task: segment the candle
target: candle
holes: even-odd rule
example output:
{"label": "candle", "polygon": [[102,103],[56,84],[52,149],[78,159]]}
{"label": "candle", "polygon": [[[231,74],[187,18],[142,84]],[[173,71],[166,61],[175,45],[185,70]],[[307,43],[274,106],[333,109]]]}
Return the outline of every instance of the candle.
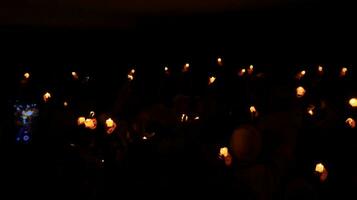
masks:
{"label": "candle", "polygon": [[63,104],[65,108],[66,106],[67,108],[68,104],[65,100]]}
{"label": "candle", "polygon": [[217,59],[217,64],[220,66],[222,66],[223,62],[222,64],[222,59],[223,58],[219,57]]}
{"label": "candle", "polygon": [[200,118],[201,117],[197,116],[193,119],[195,120],[199,120]]}
{"label": "candle", "polygon": [[300,86],[296,88],[296,96],[299,98],[303,97],[305,95],[306,91],[302,86]]}
{"label": "candle", "polygon": [[77,124],[79,125],[83,125],[84,124],[86,119],[84,118],[86,117],[79,117],[77,120]]}
{"label": "candle", "polygon": [[24,72],[24,77],[25,79],[29,79],[30,77],[30,73],[26,72],[25,74]]}
{"label": "candle", "polygon": [[239,75],[239,76],[243,76],[246,71],[247,70],[243,68],[243,69],[240,70]]}
{"label": "candle", "polygon": [[323,67],[322,66],[318,66],[318,72],[321,74],[323,71]]}
{"label": "candle", "polygon": [[219,156],[220,158],[224,160],[226,166],[231,166],[232,162],[232,157],[229,152],[227,147],[222,147],[221,149],[220,147]]}
{"label": "candle", "polygon": [[134,70],[136,69],[131,69],[127,76],[130,82],[131,81],[134,79],[134,75],[136,71]]}
{"label": "candle", "polygon": [[317,172],[319,176],[320,181],[323,182],[327,179],[328,173],[327,169],[326,169],[322,163],[317,163],[319,164],[316,164],[315,168],[315,172]]}
{"label": "candle", "polygon": [[182,71],[184,72],[188,72],[190,67],[190,64],[188,63],[187,62],[184,66]]}
{"label": "candle", "polygon": [[110,118],[109,117],[106,121],[106,125],[109,129],[110,128],[114,126],[114,121]]}
{"label": "candle", "polygon": [[254,66],[252,65],[250,65],[248,70],[248,74],[252,74],[254,69]]}
{"label": "candle", "polygon": [[348,70],[346,67],[343,67],[340,72],[340,75],[341,77],[346,75]]}
{"label": "candle", "polygon": [[223,158],[227,157],[229,155],[228,150],[228,148],[227,147],[224,147],[220,148],[220,151],[219,156]]}
{"label": "candle", "polygon": [[74,79],[78,79],[78,77],[77,73],[73,71],[72,73],[71,71],[72,76]]}
{"label": "candle", "polygon": [[349,100],[349,104],[353,107],[357,107],[357,98],[352,98]]}
{"label": "candle", "polygon": [[213,84],[215,82],[216,78],[215,76],[211,76],[210,78],[209,76],[209,85]]}
{"label": "candle", "polygon": [[48,100],[51,98],[51,94],[48,92],[47,92],[43,95],[43,98],[44,102],[50,101]]}
{"label": "candle", "polygon": [[354,119],[353,118],[349,118],[345,121],[347,125],[351,128],[355,128],[356,124]]}
{"label": "candle", "polygon": [[188,116],[186,114],[182,114],[181,117],[181,122],[187,122],[188,120]]}
{"label": "candle", "polygon": [[315,105],[314,107],[314,105],[310,105],[307,110],[308,114],[311,116],[315,115],[314,114]]}
{"label": "candle", "polygon": [[323,164],[322,163],[318,163],[317,165],[316,163],[315,170],[315,171],[319,173],[323,173],[323,172],[325,169]]}
{"label": "candle", "polygon": [[85,120],[84,124],[86,128],[92,129],[92,130],[96,128],[97,124],[97,123],[96,119],[89,119],[89,118]]}
{"label": "candle", "polygon": [[147,137],[145,136],[142,137],[143,140],[147,140]]}
{"label": "candle", "polygon": [[251,117],[254,118],[258,117],[258,113],[255,107],[256,106],[250,106]]}

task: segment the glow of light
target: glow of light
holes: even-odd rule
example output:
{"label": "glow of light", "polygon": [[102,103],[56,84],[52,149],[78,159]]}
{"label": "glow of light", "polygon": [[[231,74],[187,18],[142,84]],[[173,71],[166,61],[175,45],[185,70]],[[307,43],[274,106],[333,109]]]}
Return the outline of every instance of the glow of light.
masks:
{"label": "glow of light", "polygon": [[97,123],[96,119],[86,119],[84,123],[85,127],[93,130],[94,129],[97,127]]}
{"label": "glow of light", "polygon": [[250,107],[250,112],[252,113],[256,112],[256,108],[253,106]]}
{"label": "glow of light", "polygon": [[340,76],[345,76],[347,73],[348,69],[345,67],[344,67],[341,69]]}
{"label": "glow of light", "polygon": [[114,126],[114,121],[110,118],[109,117],[106,121],[106,125],[109,129],[110,128]]}
{"label": "glow of light", "polygon": [[213,84],[215,82],[216,78],[215,76],[211,76],[210,78],[209,76],[209,85]]}
{"label": "glow of light", "polygon": [[51,99],[51,94],[48,92],[47,92],[43,95],[43,99],[45,102],[49,101],[50,97]]}
{"label": "glow of light", "polygon": [[193,119],[195,120],[199,120],[200,118],[201,117],[197,116]]}
{"label": "glow of light", "polygon": [[303,71],[302,69],[301,74],[303,77],[306,73],[306,71],[304,70]]}
{"label": "glow of light", "polygon": [[321,66],[319,66],[318,69],[319,72],[323,72],[323,67]]}
{"label": "glow of light", "polygon": [[296,96],[299,98],[303,97],[305,95],[306,91],[302,86],[300,86],[296,88]]}
{"label": "glow of light", "polygon": [[68,102],[64,101],[63,105],[65,106],[63,107],[67,107],[68,106]]}
{"label": "glow of light", "polygon": [[246,68],[245,70],[244,68],[240,70],[239,75],[239,76],[243,76],[245,74],[246,70]]}
{"label": "glow of light", "polygon": [[306,72],[307,71],[303,70],[295,76],[297,77],[295,78],[300,79],[304,76],[305,76]]}
{"label": "glow of light", "polygon": [[187,122],[188,120],[188,116],[186,114],[182,114],[181,117],[181,122]]}
{"label": "glow of light", "polygon": [[252,74],[254,69],[254,66],[252,65],[250,65],[248,70],[248,74]]}
{"label": "glow of light", "polygon": [[147,137],[145,136],[142,137],[143,140],[147,140]]}
{"label": "glow of light", "polygon": [[131,69],[131,74],[135,74],[135,69]]}
{"label": "glow of light", "polygon": [[357,107],[357,98],[352,98],[349,100],[349,104],[353,107]]}
{"label": "glow of light", "polygon": [[228,149],[227,147],[223,147],[221,148],[220,149],[219,156],[225,158],[226,156],[227,158],[229,154]]}
{"label": "glow of light", "polygon": [[84,124],[86,119],[84,118],[86,117],[79,117],[77,120],[77,124],[80,125]]}
{"label": "glow of light", "polygon": [[132,81],[134,79],[135,69],[131,69],[127,76],[130,81]]}
{"label": "glow of light", "polygon": [[103,159],[100,161],[103,163],[106,161]]}
{"label": "glow of light", "polygon": [[165,72],[168,72],[168,67],[164,67]]}
{"label": "glow of light", "polygon": [[314,115],[314,111],[315,107],[316,106],[310,105],[307,110],[308,114],[312,116]]}
{"label": "glow of light", "polygon": [[317,163],[319,164],[316,164],[315,168],[315,172],[322,173],[323,173],[323,172],[325,169],[324,165],[321,163]]}
{"label": "glow of light", "polygon": [[78,77],[77,73],[73,71],[72,73],[71,71],[72,76],[74,79],[78,79]]}
{"label": "glow of light", "polygon": [[217,58],[217,62],[220,63],[222,62],[222,58],[218,57],[220,58]]}
{"label": "glow of light", "polygon": [[190,64],[188,63],[187,62],[184,66],[182,71],[184,72],[188,72],[190,67]]}
{"label": "glow of light", "polygon": [[90,112],[89,116],[93,118],[95,116],[95,112],[94,111],[90,111]]}
{"label": "glow of light", "polygon": [[355,120],[353,118],[349,118],[345,121],[347,125],[351,128],[355,128],[356,124]]}
{"label": "glow of light", "polygon": [[29,79],[30,77],[30,73],[26,72],[25,74],[24,72],[24,77],[25,79]]}
{"label": "glow of light", "polygon": [[256,106],[250,106],[251,117],[254,118],[258,117],[258,113],[255,107]]}

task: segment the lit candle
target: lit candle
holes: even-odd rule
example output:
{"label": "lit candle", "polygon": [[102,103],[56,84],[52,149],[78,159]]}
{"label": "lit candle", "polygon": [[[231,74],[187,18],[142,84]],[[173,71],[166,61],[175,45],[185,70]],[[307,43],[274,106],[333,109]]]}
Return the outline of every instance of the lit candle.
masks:
{"label": "lit candle", "polygon": [[109,129],[110,128],[114,126],[114,121],[110,118],[109,117],[106,121],[106,125]]}
{"label": "lit candle", "polygon": [[130,82],[131,81],[134,79],[135,72],[135,69],[131,69],[127,76]]}
{"label": "lit candle", "polygon": [[340,76],[346,76],[348,69],[345,67],[343,67],[340,72]]}
{"label": "lit candle", "polygon": [[143,140],[147,140],[147,137],[145,136],[142,137]]}
{"label": "lit candle", "polygon": [[48,92],[46,92],[43,96],[43,98],[44,102],[48,102],[51,97],[51,94]]}
{"label": "lit candle", "polygon": [[197,116],[193,119],[195,120],[199,120],[200,118],[201,117]]}
{"label": "lit candle", "polygon": [[67,107],[68,106],[68,102],[64,101],[63,105],[65,106],[63,107]]}
{"label": "lit candle", "polygon": [[83,125],[84,124],[86,119],[84,118],[86,117],[79,117],[77,120],[77,124],[79,125]]}
{"label": "lit candle", "polygon": [[355,128],[356,124],[354,119],[353,118],[349,118],[345,121],[347,125],[351,128]]}
{"label": "lit candle", "polygon": [[316,106],[310,105],[307,110],[308,114],[312,116],[314,115],[314,111],[315,107]]}
{"label": "lit candle", "polygon": [[73,71],[72,73],[71,71],[72,76],[74,79],[78,79],[78,77],[77,73]]}
{"label": "lit candle", "polygon": [[182,71],[184,72],[188,72],[190,67],[190,64],[188,63],[187,62],[184,66]]}
{"label": "lit candle", "polygon": [[222,147],[221,149],[220,147],[219,156],[220,158],[224,160],[226,166],[231,166],[232,162],[232,157],[229,152],[227,147]]}
{"label": "lit candle", "polygon": [[24,77],[25,79],[29,79],[30,77],[30,73],[26,72],[25,74],[24,72]]}
{"label": "lit candle", "polygon": [[323,67],[322,66],[318,66],[318,70],[319,74],[322,74],[323,72]]}
{"label": "lit candle", "polygon": [[254,66],[252,65],[250,65],[248,70],[248,74],[252,74],[254,69]]}
{"label": "lit candle", "polygon": [[240,70],[239,75],[239,76],[243,76],[245,74],[246,70],[246,68],[245,70],[244,68]]}
{"label": "lit candle", "polygon": [[216,78],[215,76],[211,76],[210,78],[209,76],[209,85],[213,84],[215,82]]}
{"label": "lit candle", "polygon": [[187,122],[188,120],[188,116],[186,114],[182,114],[181,117],[181,122]]}
{"label": "lit candle", "polygon": [[323,164],[322,163],[318,163],[317,165],[316,163],[315,170],[315,171],[319,173],[323,173],[323,172],[325,169]]}
{"label": "lit candle", "polygon": [[352,98],[349,100],[349,104],[353,107],[357,107],[357,98]]}
{"label": "lit candle", "polygon": [[217,59],[217,64],[220,66],[222,66],[222,59],[223,58],[219,57]]}
{"label": "lit candle", "polygon": [[227,147],[224,147],[220,148],[220,151],[219,156],[224,158],[228,156],[229,155],[228,150],[228,148]]}
{"label": "lit candle", "polygon": [[315,172],[318,173],[319,177],[321,182],[323,182],[327,179],[328,173],[327,169],[326,169],[322,163],[317,163],[319,164],[316,164],[315,168]]}
{"label": "lit candle", "polygon": [[85,127],[93,130],[94,129],[96,128],[97,124],[97,123],[96,119],[86,119],[84,123]]}
{"label": "lit candle", "polygon": [[251,117],[254,118],[258,117],[258,113],[255,107],[256,106],[250,106]]}
{"label": "lit candle", "polygon": [[305,77],[306,72],[307,71],[303,70],[297,74],[296,77],[297,79],[301,79],[304,75]]}
{"label": "lit candle", "polygon": [[297,87],[296,92],[296,96],[299,98],[303,97],[305,95],[306,91],[302,86],[298,86],[300,87]]}

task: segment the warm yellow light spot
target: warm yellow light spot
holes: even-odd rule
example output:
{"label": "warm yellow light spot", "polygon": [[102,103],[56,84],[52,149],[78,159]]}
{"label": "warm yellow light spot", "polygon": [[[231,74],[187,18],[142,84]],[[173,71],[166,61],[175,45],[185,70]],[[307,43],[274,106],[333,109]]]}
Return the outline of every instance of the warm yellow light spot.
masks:
{"label": "warm yellow light spot", "polygon": [[217,62],[220,63],[222,62],[222,58],[218,57],[220,58],[217,58]]}
{"label": "warm yellow light spot", "polygon": [[65,106],[63,107],[67,107],[68,106],[68,102],[64,101],[63,105]]}
{"label": "warm yellow light spot", "polygon": [[344,67],[341,69],[340,76],[345,76],[347,74],[348,70],[346,67]]}
{"label": "warm yellow light spot", "polygon": [[252,70],[254,69],[254,66],[252,65],[250,65],[249,69]]}
{"label": "warm yellow light spot", "polygon": [[79,117],[77,120],[77,124],[80,125],[84,124],[86,119],[84,118],[86,117]]}
{"label": "warm yellow light spot", "polygon": [[345,121],[347,125],[351,128],[355,128],[356,124],[355,120],[353,118],[349,118]]}
{"label": "warm yellow light spot", "polygon": [[308,114],[312,116],[316,113],[314,113],[315,106],[311,105],[310,105],[307,110]]}
{"label": "warm yellow light spot", "polygon": [[165,72],[168,72],[169,68],[168,70],[168,67],[164,67]]}
{"label": "warm yellow light spot", "polygon": [[143,140],[147,140],[147,137],[145,136],[142,137]]}
{"label": "warm yellow light spot", "polygon": [[182,71],[184,72],[188,72],[190,67],[190,64],[188,63],[187,62],[184,66]]}
{"label": "warm yellow light spot", "polygon": [[195,120],[199,120],[200,118],[201,117],[197,116],[193,119]]}
{"label": "warm yellow light spot", "polygon": [[110,128],[111,127],[113,127],[114,123],[114,121],[110,118],[109,117],[106,121],[106,126]]}
{"label": "warm yellow light spot", "polygon": [[215,76],[211,76],[210,78],[209,76],[209,85],[214,83],[216,79],[216,77]]}
{"label": "warm yellow light spot", "polygon": [[46,102],[48,102],[51,97],[51,94],[48,92],[46,92],[43,96],[43,100]]}
{"label": "warm yellow light spot", "polygon": [[306,71],[304,70],[303,71],[302,69],[301,74],[303,77],[306,73]]}
{"label": "warm yellow light spot", "polygon": [[221,150],[220,151],[219,156],[224,158],[228,156],[229,155],[228,148],[227,147],[223,147],[219,149]]}
{"label": "warm yellow light spot", "polygon": [[133,75],[135,73],[135,69],[131,69],[130,73],[131,72]]}
{"label": "warm yellow light spot", "polygon": [[303,97],[305,95],[306,91],[302,86],[300,86],[296,88],[296,96],[299,98]]}
{"label": "warm yellow light spot", "polygon": [[25,79],[29,79],[30,77],[30,73],[26,72],[25,74],[24,72],[24,77]]}
{"label": "warm yellow light spot", "polygon": [[324,172],[325,168],[323,164],[321,163],[317,163],[319,164],[316,164],[315,168],[315,172],[322,173]]}
{"label": "warm yellow light spot", "polygon": [[109,134],[113,133],[116,127],[116,123],[110,118],[108,118],[105,123],[106,123],[106,132]]}
{"label": "warm yellow light spot", "polygon": [[240,70],[239,75],[239,76],[243,76],[246,72],[246,68],[245,70],[244,68]]}
{"label": "warm yellow light spot", "polygon": [[256,106],[250,106],[250,108],[249,108],[251,113],[251,117],[253,118],[258,117],[258,113],[255,107]]}
{"label": "warm yellow light spot", "polygon": [[131,69],[127,76],[130,81],[132,81],[134,78],[135,73],[135,69]]}
{"label": "warm yellow light spot", "polygon": [[72,76],[74,79],[78,79],[78,77],[77,73],[73,71],[72,73],[71,71]]}
{"label": "warm yellow light spot", "polygon": [[181,122],[187,122],[188,120],[188,115],[184,114],[182,114],[181,117]]}
{"label": "warm yellow light spot", "polygon": [[86,119],[84,123],[85,127],[93,130],[94,129],[96,128],[97,124],[97,123],[96,119]]}
{"label": "warm yellow light spot", "polygon": [[321,66],[319,66],[318,69],[319,72],[323,72],[323,67]]}
{"label": "warm yellow light spot", "polygon": [[357,107],[357,98],[352,98],[349,100],[349,104],[353,107]]}
{"label": "warm yellow light spot", "polygon": [[306,75],[306,72],[307,71],[303,70],[297,74],[296,77],[297,79],[301,79],[302,77]]}

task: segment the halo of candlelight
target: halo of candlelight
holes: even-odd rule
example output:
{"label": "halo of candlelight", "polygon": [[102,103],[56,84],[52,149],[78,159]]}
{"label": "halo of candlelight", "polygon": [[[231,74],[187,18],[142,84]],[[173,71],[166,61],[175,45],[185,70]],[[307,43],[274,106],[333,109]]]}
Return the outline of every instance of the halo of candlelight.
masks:
{"label": "halo of candlelight", "polygon": [[106,130],[107,134],[112,134],[116,128],[117,125],[116,124],[111,118],[108,118],[105,122],[106,126]]}
{"label": "halo of candlelight", "polygon": [[68,102],[66,101],[64,101],[63,105],[65,106],[63,107],[67,107],[68,106]]}
{"label": "halo of candlelight", "polygon": [[214,83],[216,79],[216,77],[215,76],[211,76],[210,75],[208,84],[210,85]]}
{"label": "halo of candlelight", "polygon": [[190,67],[190,64],[188,63],[186,63],[183,68],[182,71],[183,72],[188,72]]}
{"label": "halo of candlelight", "polygon": [[356,123],[354,119],[352,118],[347,118],[345,122],[350,128],[355,128],[356,127]]}
{"label": "halo of candlelight", "polygon": [[299,98],[303,97],[305,95],[306,91],[302,86],[300,86],[296,88],[296,96]]}
{"label": "halo of candlelight", "polygon": [[346,67],[342,67],[340,73],[340,75],[341,77],[346,76],[347,72],[348,72],[348,68]]}
{"label": "halo of candlelight", "polygon": [[83,125],[84,124],[86,119],[84,118],[86,117],[78,117],[77,122],[78,125]]}
{"label": "halo of candlelight", "polygon": [[25,74],[24,72],[24,77],[25,79],[29,79],[30,77],[30,73],[26,72]]}
{"label": "halo of candlelight", "polygon": [[355,107],[353,108],[357,107],[357,98],[351,98],[349,101],[350,106]]}
{"label": "halo of candlelight", "polygon": [[43,96],[43,98],[44,102],[48,102],[51,97],[51,94],[48,92],[46,92]]}
{"label": "halo of candlelight", "polygon": [[315,113],[315,106],[314,105],[310,105],[307,109],[307,113],[311,116],[313,116]]}

